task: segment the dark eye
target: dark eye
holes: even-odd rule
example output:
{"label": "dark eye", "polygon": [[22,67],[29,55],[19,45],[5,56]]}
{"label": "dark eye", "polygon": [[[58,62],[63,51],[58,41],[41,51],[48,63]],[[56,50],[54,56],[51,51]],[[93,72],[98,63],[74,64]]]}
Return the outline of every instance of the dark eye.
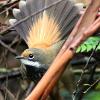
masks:
{"label": "dark eye", "polygon": [[29,54],[29,58],[33,58],[33,54]]}

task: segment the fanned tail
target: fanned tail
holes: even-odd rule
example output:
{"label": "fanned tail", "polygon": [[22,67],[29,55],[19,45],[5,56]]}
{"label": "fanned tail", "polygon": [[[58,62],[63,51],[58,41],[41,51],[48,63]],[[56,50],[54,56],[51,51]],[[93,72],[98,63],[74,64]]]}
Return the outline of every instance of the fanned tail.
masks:
{"label": "fanned tail", "polygon": [[[72,29],[77,21],[79,17],[79,10],[77,6],[76,6],[72,0],[27,0],[25,1],[20,1],[19,4],[19,9],[13,9],[13,12],[15,19],[11,19],[10,22],[12,24],[17,23],[15,22],[19,21],[24,18],[33,14],[35,15],[29,18],[25,21],[21,23],[16,26],[15,27],[16,30],[20,35],[26,42],[30,49],[31,48],[37,47],[36,48],[42,47],[45,48],[50,46],[54,44],[62,39],[64,39]],[[38,13],[36,12],[40,12]],[[38,14],[34,14],[36,13]]]}

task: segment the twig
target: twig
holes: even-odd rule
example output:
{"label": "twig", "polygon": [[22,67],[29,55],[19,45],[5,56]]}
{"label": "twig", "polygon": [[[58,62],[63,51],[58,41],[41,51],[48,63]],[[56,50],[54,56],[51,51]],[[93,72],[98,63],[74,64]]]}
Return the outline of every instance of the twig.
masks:
{"label": "twig", "polygon": [[85,94],[86,93],[93,87],[100,82],[100,78],[97,80],[91,85],[89,86],[91,87],[87,88],[87,90],[83,92]]}
{"label": "twig", "polygon": [[[97,23],[95,28],[91,31],[89,29],[86,33],[84,29],[83,31],[84,27],[85,27],[86,30],[88,26],[89,27],[90,24],[94,25],[92,24],[96,23],[96,21],[98,22],[97,20],[93,23],[93,22],[95,19],[97,12],[98,9],[100,5],[100,0],[97,3],[97,0],[93,0],[92,3],[95,5],[91,5],[91,3],[89,7],[90,8],[86,9],[90,11],[86,13],[80,22],[81,22],[82,26],[81,24],[80,30],[77,34],[78,34],[78,36],[76,35],[76,36],[72,42],[72,43],[68,48],[58,60],[58,57],[56,61],[55,59],[54,61],[48,70],[42,78],[38,84],[32,92],[26,99],[27,100],[39,100],[40,98],[41,97],[48,86],[50,84],[52,84],[52,82],[53,78],[57,76],[60,73],[59,77],[61,74],[59,70],[65,69],[65,66],[64,65],[70,61],[70,60],[73,56],[75,52],[75,48],[83,41],[84,38],[84,41],[87,37],[88,36],[92,34],[93,34],[93,33],[100,25]],[[46,97],[50,91],[51,91],[55,84],[54,82],[53,85],[51,85],[49,91],[47,91],[47,93],[45,97],[46,99]],[[90,22],[85,23],[86,18],[88,15],[88,21]],[[93,13],[90,12],[92,8],[94,10],[96,11]],[[74,28],[76,29],[77,30],[78,30],[78,26]],[[82,34],[82,35],[79,39],[80,34]],[[89,18],[91,14],[91,18],[89,20]],[[91,13],[89,16],[89,12]],[[56,82],[58,78],[58,77],[57,77]],[[86,34],[88,35],[83,35],[85,34]],[[86,24],[86,28],[85,26]],[[76,30],[75,32],[77,32]],[[99,19],[100,21],[100,18]],[[77,40],[76,38],[77,37]]]}
{"label": "twig", "polygon": [[[82,33],[83,30],[82,29],[83,28],[83,25],[86,25],[85,27],[89,26],[89,24],[91,24],[92,22],[95,19],[96,11],[95,13],[94,16],[91,17],[91,19],[89,18],[90,16],[87,15],[90,13],[90,15],[92,14],[91,9],[89,7],[88,10],[86,10],[85,14],[80,19],[77,24],[77,23],[76,28],[74,28],[73,32],[70,35],[67,41],[66,41],[59,54],[58,54],[58,56],[56,57],[56,60],[57,60],[57,57],[58,57],[59,60],[59,57],[63,54],[63,52],[65,52],[65,51],[71,43],[72,40],[75,38],[75,35],[77,35],[77,33]],[[50,90],[51,90],[51,88],[54,88],[52,87],[56,82],[62,72],[62,74],[65,68],[64,69],[60,69],[59,74],[57,76],[55,76],[55,78],[53,78],[53,80],[51,81],[51,83],[45,91],[43,95],[41,100],[45,100],[48,93],[49,93]],[[90,22],[86,22],[86,21],[84,21],[84,20],[87,20],[90,19],[90,20],[89,20]],[[77,32],[77,29],[80,29],[80,30],[78,30],[79,32]],[[87,16],[87,17],[84,17],[84,16]],[[71,48],[73,48],[73,46]],[[82,20],[83,20],[83,21]],[[82,31],[81,31],[82,30]],[[81,31],[81,32],[80,31]],[[75,39],[76,40],[76,39]],[[68,61],[69,62],[69,61]]]}
{"label": "twig", "polygon": [[18,55],[18,54],[15,50],[11,48],[2,41],[0,39],[0,44],[6,48],[11,52],[16,55]]}
{"label": "twig", "polygon": [[4,30],[0,32],[0,34],[6,33],[7,31],[13,28],[19,24],[27,20],[33,16],[47,9],[48,9],[53,6],[60,3],[62,0],[60,0],[56,2],[50,5],[49,5],[46,7],[42,9],[41,9],[37,12],[33,13],[30,15],[24,18],[16,23],[12,26],[11,26]]}
{"label": "twig", "polygon": [[14,2],[9,4],[3,5],[2,9],[3,8],[6,6],[11,6],[9,7],[8,7],[4,10],[1,12],[0,11],[0,15],[11,9],[17,5],[19,1],[20,0],[18,0]]}
{"label": "twig", "polygon": [[[75,91],[73,96],[74,98],[74,100],[82,100],[82,99],[84,95],[85,91],[89,90],[87,89],[91,87],[92,89],[91,84],[93,84],[95,71],[97,66],[97,64],[95,64],[89,68],[92,70],[88,70],[88,71],[90,75],[87,80],[88,81],[84,83],[82,82],[83,80],[80,81],[78,87],[76,87],[76,91]],[[84,74],[85,76],[85,71]],[[82,79],[84,79],[83,77]],[[87,86],[88,86],[88,87],[87,88]]]}
{"label": "twig", "polygon": [[[10,49],[15,43],[19,41],[19,36],[17,35],[9,46]],[[6,56],[8,52],[8,48],[5,52],[5,56]]]}
{"label": "twig", "polygon": [[[77,83],[76,90],[75,88],[74,95],[73,96],[74,100],[77,98],[79,100],[81,100],[84,94],[83,90],[84,92],[85,90],[84,89],[86,88],[82,87],[80,90],[79,88],[82,82],[83,78],[84,74],[85,76],[86,70],[88,67],[88,65],[92,57],[95,52],[95,51],[100,43],[100,40],[95,47],[95,48],[92,52],[85,66],[82,71],[82,73],[78,82]],[[90,71],[90,76],[87,84],[89,84],[89,90],[90,88],[90,87],[93,81],[93,76],[94,76],[97,65],[96,63],[93,67],[94,68],[90,67],[92,68]],[[88,90],[87,88],[86,92]],[[79,93],[79,97],[78,95]],[[78,91],[79,91],[79,92],[78,93]]]}
{"label": "twig", "polygon": [[[83,70],[79,69],[74,69],[72,72],[75,74],[79,74],[80,75],[81,74]],[[100,68],[97,68],[95,71],[96,74],[100,74]],[[84,73],[86,74],[89,74],[89,71],[87,70],[86,69]]]}
{"label": "twig", "polygon": [[16,78],[17,77],[21,77],[21,73],[20,70],[16,70],[16,71],[5,72],[5,73],[0,74],[0,81],[5,81],[6,79],[7,76],[8,78],[9,79]]}
{"label": "twig", "polygon": [[95,47],[95,48],[92,52],[85,66],[82,71],[79,81],[77,83],[76,89],[75,89],[74,93],[75,95],[80,85],[84,75],[85,75],[85,72],[92,57],[97,48],[100,43],[100,40]]}
{"label": "twig", "polygon": [[[77,82],[77,86],[76,89],[75,88],[74,95],[73,96],[74,98],[73,100],[75,100],[75,98],[77,98],[77,95],[78,95],[78,100],[81,100],[84,94],[84,93],[86,93],[86,91],[88,91],[91,88],[92,88],[91,85],[93,81],[93,77],[96,72],[96,66],[97,66],[97,63],[90,68],[93,68],[89,71],[89,74],[90,74],[89,79],[87,84],[89,85],[89,88],[88,89],[84,90],[84,87],[82,87],[82,89],[79,89],[80,87],[79,87],[81,85],[83,77],[85,75],[87,67],[88,68],[88,65],[93,55],[95,52],[100,43],[100,41],[97,43],[97,45],[95,46],[95,49],[92,52],[84,68],[83,68],[79,81]],[[85,92],[82,92],[85,91]],[[84,84],[83,84],[84,85]],[[80,90],[80,91],[79,90]],[[79,92],[78,91],[79,91]],[[80,95],[79,95],[80,94]]]}
{"label": "twig", "polygon": [[[7,93],[11,100],[17,100],[13,94],[5,87],[4,87]],[[4,99],[6,100],[8,98]]]}
{"label": "twig", "polygon": [[[66,43],[66,45],[70,43],[72,38],[71,38],[69,38],[68,39]],[[75,31],[74,29],[73,33],[74,33],[73,35],[72,33],[70,36],[71,37],[71,36],[72,35],[72,36],[73,38],[75,34],[76,35],[75,33],[74,34]],[[80,19],[79,23],[78,22],[77,27],[80,22],[81,20],[81,19]],[[86,22],[87,26],[89,23],[87,24]],[[81,27],[83,26],[79,26]],[[86,17],[85,16],[85,18],[86,18]],[[91,20],[91,22],[92,22],[92,21]],[[84,24],[83,23],[83,25],[84,25]],[[85,25],[85,27],[86,27],[86,26]],[[80,28],[80,29],[81,29],[82,28]],[[76,30],[77,30],[77,29],[76,28]],[[82,37],[83,37],[83,36],[82,35]],[[75,38],[75,40],[76,40],[76,39]],[[69,43],[69,41],[70,41],[70,42]],[[72,45],[72,47],[73,47],[73,46]],[[61,68],[61,70],[62,70],[62,69]],[[60,72],[59,71],[59,73],[60,73]]]}

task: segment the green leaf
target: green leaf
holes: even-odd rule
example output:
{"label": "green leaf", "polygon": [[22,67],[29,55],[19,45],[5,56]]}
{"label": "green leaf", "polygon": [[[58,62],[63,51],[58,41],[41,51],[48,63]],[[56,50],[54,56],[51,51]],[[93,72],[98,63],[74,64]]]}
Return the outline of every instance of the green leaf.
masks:
{"label": "green leaf", "polygon": [[81,48],[80,45],[76,51],[76,53],[79,53],[81,50]]}
{"label": "green leaf", "polygon": [[87,52],[91,51],[92,49],[92,45],[88,44],[90,45],[87,45]]}
{"label": "green leaf", "polygon": [[[89,37],[84,43],[80,45],[76,51],[76,53],[83,52],[88,52],[93,50],[93,48],[94,50],[97,44],[100,40],[100,37],[98,36],[92,36],[94,37]],[[97,47],[96,51],[100,50],[100,43],[98,47]]]}
{"label": "green leaf", "polygon": [[83,44],[81,46],[81,52],[86,52],[87,47],[85,46],[87,45]]}

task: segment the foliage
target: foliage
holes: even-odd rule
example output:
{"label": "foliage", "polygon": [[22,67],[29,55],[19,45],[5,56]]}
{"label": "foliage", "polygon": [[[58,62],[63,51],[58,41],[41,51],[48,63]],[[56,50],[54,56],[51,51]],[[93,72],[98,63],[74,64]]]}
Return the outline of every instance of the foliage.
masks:
{"label": "foliage", "polygon": [[83,100],[100,100],[100,91],[92,91],[87,94],[86,95]]}
{"label": "foliage", "polygon": [[[93,36],[89,38],[84,42],[84,43],[79,46],[76,52],[77,53],[89,52],[93,50],[94,48],[95,50],[95,47],[98,43],[100,39],[100,37],[98,36]],[[100,44],[99,44],[96,50],[96,51],[100,51]]]}

